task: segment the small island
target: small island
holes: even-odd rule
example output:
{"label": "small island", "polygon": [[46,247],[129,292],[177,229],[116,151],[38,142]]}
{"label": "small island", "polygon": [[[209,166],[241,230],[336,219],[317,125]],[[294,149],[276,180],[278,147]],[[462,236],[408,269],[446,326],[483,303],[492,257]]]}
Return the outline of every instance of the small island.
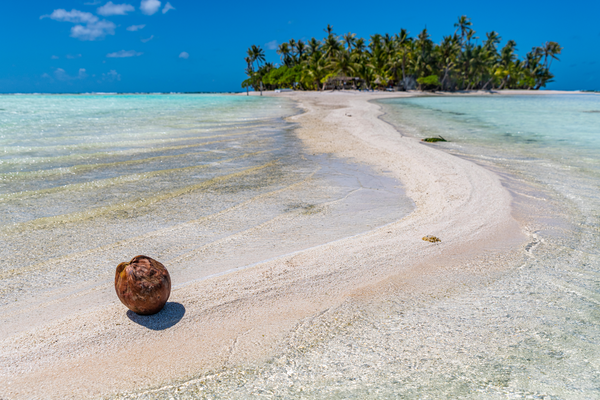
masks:
{"label": "small island", "polygon": [[561,52],[562,48],[557,42],[549,41],[531,50],[521,60],[516,53],[518,44],[513,40],[509,40],[500,49],[501,37],[496,31],[487,32],[484,37],[477,36],[470,19],[463,14],[454,25],[456,29],[454,33],[444,37],[439,44],[434,43],[425,27],[416,37],[411,37],[405,28],[396,34],[374,34],[367,40],[349,32],[338,37],[330,24],[325,30],[326,36],[320,41],[313,37],[307,42],[292,39],[279,45],[277,51],[281,59],[281,65],[266,62],[264,50],[259,46],[253,45],[248,49],[246,58],[248,79],[242,82],[242,88],[258,90],[292,89],[299,90],[354,89],[367,90],[438,90],[449,91],[511,89],[538,90],[553,80],[554,76],[550,71],[552,62]]}

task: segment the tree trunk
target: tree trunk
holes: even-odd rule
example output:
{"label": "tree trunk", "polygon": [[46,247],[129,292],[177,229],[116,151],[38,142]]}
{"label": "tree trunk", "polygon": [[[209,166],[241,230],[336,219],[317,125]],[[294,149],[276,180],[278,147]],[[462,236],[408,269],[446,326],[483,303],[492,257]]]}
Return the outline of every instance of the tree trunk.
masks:
{"label": "tree trunk", "polygon": [[486,86],[487,87],[489,83],[491,83],[494,77],[492,76],[485,84],[482,89],[482,90],[486,90]]}
{"label": "tree trunk", "polygon": [[448,74],[448,68],[445,68],[444,76],[442,80],[441,85],[442,90],[445,90],[445,82],[447,78]]}

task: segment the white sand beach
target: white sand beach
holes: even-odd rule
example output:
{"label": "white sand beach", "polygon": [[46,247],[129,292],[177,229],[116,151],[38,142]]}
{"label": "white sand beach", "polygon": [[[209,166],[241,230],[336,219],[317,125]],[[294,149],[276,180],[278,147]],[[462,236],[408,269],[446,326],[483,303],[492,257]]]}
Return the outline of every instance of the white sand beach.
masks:
{"label": "white sand beach", "polygon": [[[17,313],[3,317],[14,327],[14,334],[5,331],[0,343],[0,399],[46,399],[91,398],[154,388],[263,362],[289,348],[313,342],[319,333],[316,324],[344,325],[353,317],[347,310],[358,304],[374,305],[408,296],[417,299],[441,298],[491,280],[513,265],[528,238],[513,214],[510,195],[496,174],[476,164],[441,151],[437,146],[405,135],[380,119],[381,108],[368,100],[389,97],[398,97],[399,93],[364,93],[352,92],[310,93],[294,92],[268,95],[285,96],[296,101],[304,113],[289,118],[298,124],[296,134],[313,154],[328,154],[372,167],[380,173],[400,180],[408,196],[414,201],[415,210],[391,223],[361,234],[249,265],[245,268],[200,280],[175,284],[169,300],[186,308],[182,316],[176,308],[164,310],[163,319],[171,312],[178,321],[164,330],[133,323],[115,294],[112,302],[77,308],[86,298],[63,299],[34,327]],[[242,264],[244,256],[231,247],[227,256],[238,258]],[[441,243],[431,243],[421,239],[429,234],[441,239]],[[265,238],[264,245],[269,246],[273,238]]]}

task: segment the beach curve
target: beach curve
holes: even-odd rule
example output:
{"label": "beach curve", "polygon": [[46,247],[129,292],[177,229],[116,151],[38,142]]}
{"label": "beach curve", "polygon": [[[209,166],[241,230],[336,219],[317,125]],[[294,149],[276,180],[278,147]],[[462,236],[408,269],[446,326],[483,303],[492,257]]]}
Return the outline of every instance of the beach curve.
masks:
{"label": "beach curve", "polygon": [[[270,357],[300,321],[336,307],[352,296],[368,296],[389,279],[428,275],[427,265],[449,264],[456,265],[490,251],[501,253],[520,246],[525,239],[518,224],[511,216],[511,198],[495,174],[473,163],[445,153],[414,138],[404,136],[379,118],[379,106],[368,101],[388,95],[344,93],[286,93],[306,111],[289,119],[300,124],[297,134],[313,153],[329,153],[371,166],[400,180],[417,207],[409,216],[366,233],[285,256],[239,271],[190,284],[173,291],[171,301],[185,306],[185,318],[169,329],[155,331],[131,323],[119,304],[100,307],[87,314],[69,318],[4,340],[1,345],[3,381],[8,382],[2,390],[11,398],[90,397],[154,386]],[[443,241],[437,244],[425,242],[421,237],[434,234]],[[421,278],[419,285],[426,287],[435,283]]]}

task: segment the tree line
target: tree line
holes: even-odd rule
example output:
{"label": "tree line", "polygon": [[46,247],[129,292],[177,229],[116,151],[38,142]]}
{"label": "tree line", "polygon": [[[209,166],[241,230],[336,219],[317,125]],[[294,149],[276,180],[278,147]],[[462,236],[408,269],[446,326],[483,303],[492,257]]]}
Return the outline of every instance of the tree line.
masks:
{"label": "tree line", "polygon": [[398,90],[442,90],[541,89],[555,77],[549,70],[553,59],[557,60],[562,48],[558,43],[550,41],[534,48],[521,59],[517,55],[516,41],[510,40],[500,49],[501,37],[494,31],[486,33],[484,38],[478,38],[469,18],[462,15],[454,25],[456,29],[452,35],[444,36],[439,45],[433,42],[426,28],[413,38],[404,28],[398,34],[372,34],[368,41],[351,33],[336,35],[329,24],[325,30],[326,36],[321,40],[312,38],[306,42],[292,39],[279,45],[277,49],[281,64],[266,62],[264,50],[260,46],[252,45],[248,50],[245,58],[247,79],[242,82],[242,88],[264,89],[293,88],[297,90],[323,90],[327,87],[367,89],[394,88]]}

